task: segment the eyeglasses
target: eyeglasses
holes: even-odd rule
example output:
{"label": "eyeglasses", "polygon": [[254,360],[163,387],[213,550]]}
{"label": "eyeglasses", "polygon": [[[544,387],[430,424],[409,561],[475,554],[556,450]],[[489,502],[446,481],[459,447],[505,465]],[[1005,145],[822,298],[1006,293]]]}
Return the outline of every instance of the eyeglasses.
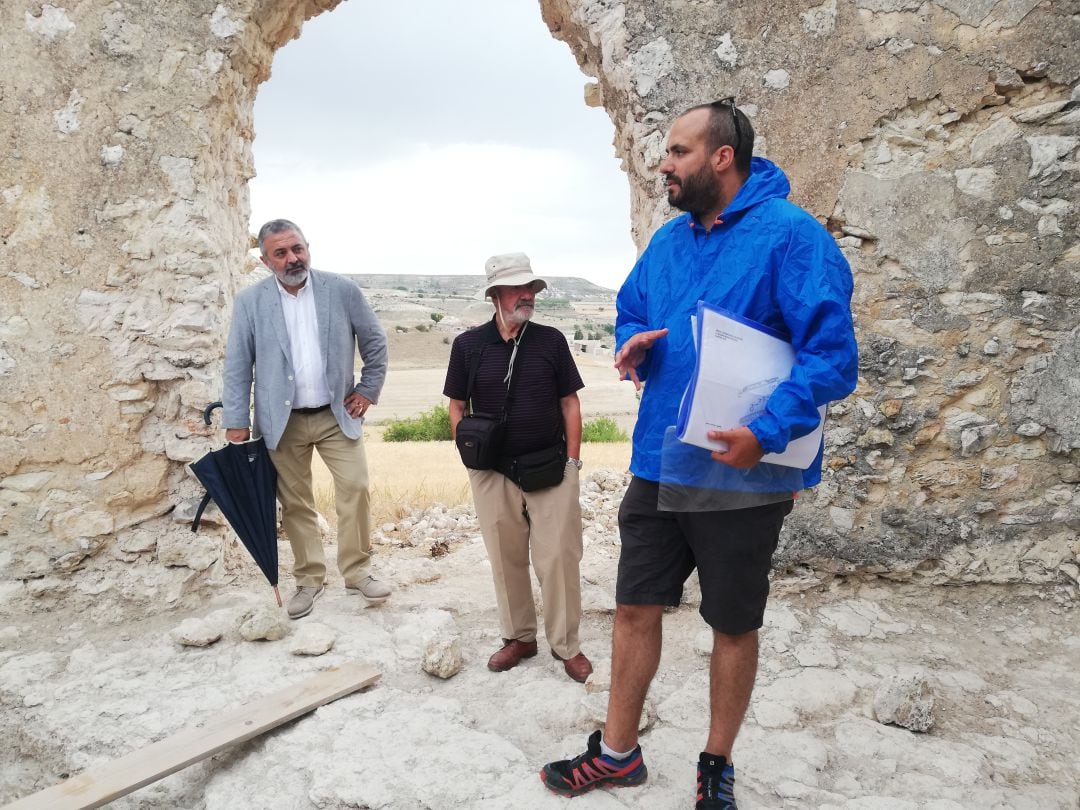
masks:
{"label": "eyeglasses", "polygon": [[741,142],[741,131],[738,112],[735,103],[735,97],[731,96],[720,99],[711,103],[709,107],[718,108],[726,108],[730,109],[735,133],[735,144],[733,144],[733,150],[737,155]]}

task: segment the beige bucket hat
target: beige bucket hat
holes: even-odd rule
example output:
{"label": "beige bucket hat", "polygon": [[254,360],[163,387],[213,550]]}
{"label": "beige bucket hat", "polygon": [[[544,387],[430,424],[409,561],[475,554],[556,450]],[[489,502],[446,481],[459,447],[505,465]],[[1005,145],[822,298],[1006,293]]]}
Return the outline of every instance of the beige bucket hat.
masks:
{"label": "beige bucket hat", "polygon": [[478,294],[476,298],[484,299],[488,297],[492,288],[498,286],[515,286],[531,284],[534,292],[539,292],[548,286],[545,280],[533,274],[530,261],[527,255],[523,253],[508,253],[490,257],[485,263],[486,281],[484,289]]}

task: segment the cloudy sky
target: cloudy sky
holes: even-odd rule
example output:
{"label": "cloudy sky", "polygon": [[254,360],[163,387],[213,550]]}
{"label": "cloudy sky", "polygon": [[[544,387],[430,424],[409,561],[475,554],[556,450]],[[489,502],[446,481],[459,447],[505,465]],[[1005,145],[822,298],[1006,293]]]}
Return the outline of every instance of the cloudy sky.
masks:
{"label": "cloudy sky", "polygon": [[255,107],[257,177],[251,182],[252,228],[275,216],[293,219],[306,231],[315,267],[340,272],[479,274],[488,255],[516,250],[528,253],[538,274],[577,276],[616,289],[632,266],[636,253],[630,237],[628,183],[614,154],[612,124],[603,110],[586,107],[582,100],[583,76],[566,45],[553,39],[542,21],[537,0],[417,0],[398,4],[349,0],[307,23],[300,38],[286,45],[275,57],[272,76],[259,90]]}

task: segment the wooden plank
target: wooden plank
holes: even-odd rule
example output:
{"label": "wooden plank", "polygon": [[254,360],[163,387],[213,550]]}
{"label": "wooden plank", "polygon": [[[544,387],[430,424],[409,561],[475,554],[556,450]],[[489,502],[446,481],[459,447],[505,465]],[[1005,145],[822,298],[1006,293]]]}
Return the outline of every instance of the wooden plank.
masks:
{"label": "wooden plank", "polygon": [[99,807],[229,747],[250,739],[326,704],[377,682],[380,677],[379,671],[370,666],[353,663],[347,663],[245,705],[234,711],[209,718],[198,726],[185,730],[118,759],[94,767],[59,784],[9,804],[2,810],[81,810]]}

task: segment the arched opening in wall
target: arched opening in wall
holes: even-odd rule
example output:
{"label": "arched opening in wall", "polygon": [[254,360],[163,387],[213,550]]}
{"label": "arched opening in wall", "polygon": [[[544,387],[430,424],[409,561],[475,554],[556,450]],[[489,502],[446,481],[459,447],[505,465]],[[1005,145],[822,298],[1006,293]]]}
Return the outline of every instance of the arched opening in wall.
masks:
{"label": "arched opening in wall", "polygon": [[619,286],[636,257],[629,226],[629,187],[612,147],[613,126],[604,110],[585,106],[582,96],[583,77],[566,46],[550,37],[537,3],[476,0],[466,5],[422,0],[408,4],[345,3],[307,22],[301,36],[276,53],[271,79],[260,87],[255,106],[255,178],[251,181],[252,231],[269,218],[286,217],[300,223],[311,245],[313,266],[337,273],[480,275],[486,257],[500,252],[526,251],[537,273],[549,277],[581,277],[610,289]]}

